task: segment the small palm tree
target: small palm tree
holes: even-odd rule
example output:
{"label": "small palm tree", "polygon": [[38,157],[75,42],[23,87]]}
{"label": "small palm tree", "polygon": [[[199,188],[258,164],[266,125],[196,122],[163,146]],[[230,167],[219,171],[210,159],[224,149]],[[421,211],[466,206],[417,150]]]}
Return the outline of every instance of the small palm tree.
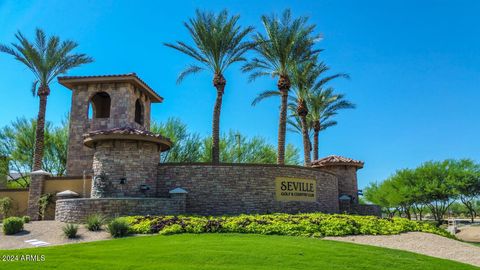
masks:
{"label": "small palm tree", "polygon": [[[245,72],[251,72],[250,77],[251,81],[261,76],[272,76],[278,78],[277,87],[280,93],[281,101],[278,134],[278,147],[277,164],[285,164],[285,143],[287,116],[288,96],[291,85],[289,73],[292,67],[297,65],[309,59],[319,51],[312,49],[313,44],[320,38],[318,35],[312,35],[316,25],[307,25],[308,17],[301,17],[296,19],[292,19],[291,13],[287,8],[279,19],[275,15],[269,16],[262,16],[261,19],[267,34],[265,35],[258,33],[254,36],[254,41],[256,45],[254,49],[259,56],[258,58],[254,58],[241,69]],[[278,95],[272,91],[267,91],[262,93],[253,101],[252,106],[265,98]]]}
{"label": "small palm tree", "polygon": [[245,61],[244,55],[246,51],[252,48],[252,43],[244,40],[247,35],[253,31],[252,27],[243,28],[237,25],[240,16],[230,16],[226,10],[221,11],[218,15],[208,12],[204,12],[197,10],[195,18],[189,20],[189,23],[183,23],[188,30],[196,48],[180,41],[175,44],[169,43],[163,44],[189,56],[198,61],[200,65],[193,64],[186,68],[178,77],[177,82],[178,84],[188,75],[200,72],[206,69],[214,73],[213,84],[217,91],[217,95],[214,107],[212,129],[212,163],[219,163],[220,159],[219,136],[220,115],[222,102],[226,81],[223,75],[226,69],[234,63]]}
{"label": "small palm tree", "polygon": [[38,170],[42,169],[42,162],[44,150],[44,139],[45,119],[47,100],[50,93],[50,89],[49,85],[58,75],[65,74],[71,69],[87,63],[93,62],[93,59],[83,54],[72,54],[72,51],[79,45],[73,41],[67,40],[62,42],[58,36],[47,37],[43,30],[36,28],[36,37],[33,43],[28,40],[19,30],[15,36],[19,43],[12,43],[11,46],[0,44],[0,51],[11,55],[17,60],[25,65],[31,70],[35,77],[31,88],[33,96],[39,96],[39,109],[37,119],[36,135],[34,151],[33,170]]}
{"label": "small palm tree", "polygon": [[348,74],[343,73],[339,73],[327,76],[323,76],[330,68],[323,63],[317,63],[317,57],[313,57],[311,61],[306,62],[302,65],[293,68],[291,74],[294,93],[290,98],[289,108],[292,113],[288,122],[291,131],[302,134],[304,147],[304,155],[305,165],[309,165],[310,161],[310,152],[312,148],[310,138],[313,129],[314,147],[314,160],[318,159],[318,136],[320,131],[338,123],[335,121],[329,119],[337,114],[340,109],[352,108],[355,106],[347,101],[343,100],[343,95],[334,94],[331,87],[324,90],[325,86],[331,81],[340,77],[349,78]]}
{"label": "small palm tree", "polygon": [[293,94],[290,98],[292,102],[290,106],[294,116],[297,116],[300,123],[300,129],[302,136],[304,152],[304,165],[307,166],[311,164],[311,146],[309,134],[309,126],[307,120],[307,115],[310,113],[307,105],[307,101],[317,78],[325,71],[328,69],[323,63],[317,66],[317,56],[311,58],[311,60],[299,65],[292,67],[291,76],[293,90]]}
{"label": "small palm tree", "polygon": [[337,121],[331,119],[338,114],[338,111],[345,109],[352,109],[356,107],[356,105],[345,99],[345,94],[335,94],[334,89],[330,87],[323,89],[322,85],[329,81],[328,78],[333,78],[333,76],[325,78],[328,80],[323,79],[319,81],[309,97],[307,101],[309,108],[309,119],[308,121],[310,126],[313,130],[313,159],[318,161],[319,155],[319,132],[328,128],[329,127],[337,125]]}

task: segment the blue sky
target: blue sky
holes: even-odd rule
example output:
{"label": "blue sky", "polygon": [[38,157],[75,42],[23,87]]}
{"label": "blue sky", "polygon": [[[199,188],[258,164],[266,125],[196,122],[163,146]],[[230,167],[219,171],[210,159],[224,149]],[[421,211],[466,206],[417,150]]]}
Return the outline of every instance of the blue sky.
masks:
{"label": "blue sky", "polygon": [[[399,168],[413,167],[424,161],[465,157],[480,160],[480,145],[478,140],[480,108],[480,20],[478,16],[480,1],[249,1],[55,1],[51,0],[33,1],[0,0],[0,43],[14,42],[13,34],[18,30],[31,37],[35,28],[40,27],[49,33],[76,40],[80,45],[79,50],[95,58],[94,63],[73,70],[69,75],[91,75],[135,72],[165,98],[165,103],[154,105],[151,117],[158,121],[163,121],[172,116],[179,117],[193,130],[204,135],[210,134],[212,112],[215,94],[211,81],[211,74],[206,73],[188,78],[180,85],[175,84],[176,76],[191,59],[163,46],[162,42],[179,40],[190,41],[182,22],[192,16],[196,8],[217,11],[223,8],[240,15],[242,25],[251,25],[262,31],[258,18],[263,14],[277,13],[290,6],[295,15],[308,15],[325,39],[318,44],[323,49],[322,58],[337,72],[348,72],[352,80],[338,81],[332,85],[358,105],[357,109],[342,112],[338,118],[339,124],[320,135],[320,155],[338,154],[365,161],[365,168],[359,171],[360,188],[371,182],[382,180]],[[275,88],[275,81],[269,78],[260,79],[250,84],[236,65],[224,75],[228,80],[221,118],[221,131],[234,129],[250,136],[259,135],[276,144],[279,100],[270,100],[255,107],[250,106],[252,99],[262,90]],[[20,116],[36,117],[39,101],[30,94],[32,74],[8,55],[0,55],[0,127]],[[47,110],[47,120],[58,124],[69,110],[71,95],[70,91],[55,82],[51,85],[52,91]],[[287,141],[301,146],[301,137],[295,134],[287,134]]]}

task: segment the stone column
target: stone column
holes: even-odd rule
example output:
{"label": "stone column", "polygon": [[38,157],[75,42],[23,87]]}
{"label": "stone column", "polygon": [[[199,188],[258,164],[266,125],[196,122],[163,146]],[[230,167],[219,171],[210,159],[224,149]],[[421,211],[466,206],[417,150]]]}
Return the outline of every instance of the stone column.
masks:
{"label": "stone column", "polygon": [[186,200],[188,192],[185,190],[181,188],[176,188],[174,189],[169,191],[170,197],[176,202],[174,203],[178,206],[178,210],[180,212],[176,214],[184,214],[186,211]]}
{"label": "stone column", "polygon": [[51,174],[45,171],[41,170],[37,170],[30,173],[31,183],[30,181],[29,193],[28,204],[27,215],[33,220],[39,220],[39,200],[42,194],[43,190],[44,182],[47,178],[51,176]]}

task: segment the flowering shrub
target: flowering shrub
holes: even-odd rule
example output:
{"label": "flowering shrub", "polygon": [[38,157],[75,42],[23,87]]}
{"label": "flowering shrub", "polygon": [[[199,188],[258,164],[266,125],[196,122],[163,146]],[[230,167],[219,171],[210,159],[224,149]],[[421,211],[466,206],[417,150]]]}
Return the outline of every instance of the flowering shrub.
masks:
{"label": "flowering shrub", "polygon": [[187,233],[249,233],[271,235],[284,235],[313,237],[359,235],[388,235],[414,231],[427,232],[453,238],[448,232],[429,223],[413,221],[402,218],[385,219],[372,216],[364,216],[333,214],[312,213],[310,214],[277,214],[210,217],[194,216],[135,216],[123,218],[130,224],[130,232],[139,234],[156,233],[166,234]]}

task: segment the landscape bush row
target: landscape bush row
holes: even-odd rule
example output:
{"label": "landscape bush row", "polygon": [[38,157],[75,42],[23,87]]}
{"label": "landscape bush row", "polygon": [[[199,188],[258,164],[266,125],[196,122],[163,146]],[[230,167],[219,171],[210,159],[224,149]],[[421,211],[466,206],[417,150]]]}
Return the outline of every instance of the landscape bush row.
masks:
{"label": "landscape bush row", "polygon": [[432,233],[448,237],[453,237],[449,233],[431,223],[414,221],[403,218],[392,218],[387,219],[370,216],[364,216],[314,213],[310,214],[283,214],[249,215],[214,217],[188,216],[135,216],[118,218],[127,222],[130,226],[129,232],[139,234],[159,233],[163,234],[194,233],[247,233],[271,235],[281,235],[314,237],[360,235],[389,235],[415,231]]}
{"label": "landscape bush row", "polygon": [[[312,214],[283,214],[249,215],[215,217],[193,216],[140,216],[120,217],[109,221],[101,215],[93,215],[87,218],[85,226],[89,231],[100,231],[105,224],[108,232],[114,237],[121,237],[131,234],[149,234],[158,233],[164,235],[186,233],[242,233],[314,237],[360,235],[389,235],[415,231],[432,233],[447,237],[454,237],[450,234],[432,223],[414,221],[403,218],[380,218],[372,216],[363,216],[336,214],[310,213]],[[11,217],[3,220],[3,233],[8,234],[14,234],[23,230],[23,223],[28,223],[29,218]],[[69,238],[77,237],[78,225],[66,224],[63,228],[64,235]]]}

